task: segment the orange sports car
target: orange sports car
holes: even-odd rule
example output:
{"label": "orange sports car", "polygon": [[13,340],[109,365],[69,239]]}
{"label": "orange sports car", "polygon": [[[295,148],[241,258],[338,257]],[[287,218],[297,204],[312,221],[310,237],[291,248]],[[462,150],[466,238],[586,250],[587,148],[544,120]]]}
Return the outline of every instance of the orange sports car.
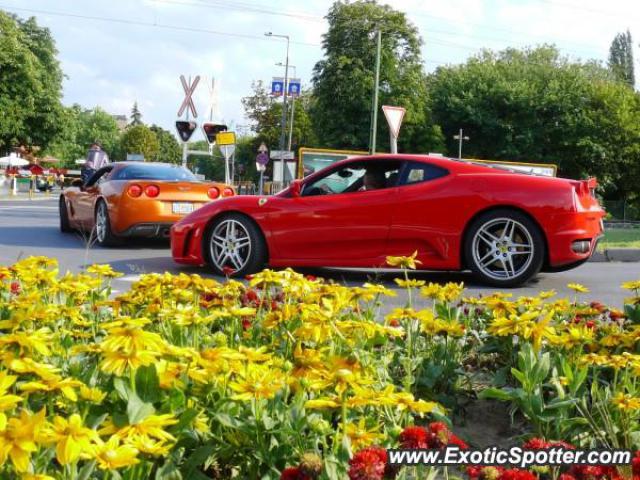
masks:
{"label": "orange sports car", "polygon": [[235,195],[234,189],[227,184],[199,181],[186,167],[161,163],[117,162],[100,169],[84,184],[78,180],[70,187],[63,190],[59,200],[60,228],[62,232],[69,232],[75,229],[94,232],[96,241],[103,246],[117,245],[124,237],[168,237],[170,228],[175,222],[208,202]]}

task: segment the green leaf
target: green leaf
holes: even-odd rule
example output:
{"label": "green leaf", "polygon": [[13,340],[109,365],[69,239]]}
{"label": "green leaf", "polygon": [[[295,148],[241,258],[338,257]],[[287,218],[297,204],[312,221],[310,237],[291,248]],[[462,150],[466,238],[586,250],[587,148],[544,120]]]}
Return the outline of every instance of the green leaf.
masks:
{"label": "green leaf", "polygon": [[155,409],[152,404],[144,402],[136,395],[130,396],[127,406],[127,416],[130,424],[136,424],[143,420],[149,416],[155,413]]}
{"label": "green leaf", "polygon": [[130,388],[129,384],[122,378],[119,377],[114,379],[113,384],[115,389],[119,396],[123,401],[128,402],[130,396],[134,394]]}
{"label": "green leaf", "polygon": [[513,396],[511,392],[496,388],[491,387],[485,389],[480,392],[479,397],[481,399],[496,399],[502,401],[509,401],[513,400]]}
{"label": "green leaf", "polygon": [[183,412],[178,419],[178,423],[172,426],[170,430],[173,433],[178,433],[190,426],[191,426],[193,419],[197,416],[198,412],[196,409],[190,408]]}
{"label": "green leaf", "polygon": [[221,424],[229,428],[236,429],[240,428],[243,424],[243,422],[233,418],[229,415],[224,413],[217,413],[212,417]]}
{"label": "green leaf", "polygon": [[155,480],[182,480],[183,476],[175,464],[170,460],[169,460],[156,471]]}
{"label": "green leaf", "polygon": [[185,478],[191,480],[196,474],[200,472],[200,468],[211,458],[212,458],[216,449],[214,445],[208,444],[201,446],[194,450],[192,454],[187,457],[181,470]]}
{"label": "green leaf", "polygon": [[93,472],[95,468],[96,464],[96,460],[93,460],[84,465],[79,471],[78,473],[77,480],[88,480]]}
{"label": "green leaf", "polygon": [[136,390],[138,395],[143,401],[152,403],[157,402],[160,398],[161,391],[160,389],[158,375],[154,364],[150,364],[152,365],[139,367],[136,372],[136,376],[135,380],[136,384]]}

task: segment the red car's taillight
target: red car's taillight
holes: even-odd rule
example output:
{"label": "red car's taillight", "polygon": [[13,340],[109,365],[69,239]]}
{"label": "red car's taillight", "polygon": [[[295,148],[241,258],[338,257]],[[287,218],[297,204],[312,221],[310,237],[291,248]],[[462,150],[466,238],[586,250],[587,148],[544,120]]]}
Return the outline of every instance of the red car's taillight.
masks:
{"label": "red car's taillight", "polygon": [[156,185],[149,185],[145,187],[145,193],[148,197],[152,197],[153,198],[158,196],[160,192],[160,188]]}
{"label": "red car's taillight", "polygon": [[134,184],[129,186],[127,191],[128,193],[131,197],[140,197],[143,191],[142,187],[140,185]]}
{"label": "red car's taillight", "polygon": [[227,197],[235,195],[234,194],[234,190],[228,187],[225,187],[222,193],[223,197]]}
{"label": "red car's taillight", "polygon": [[214,199],[218,198],[220,196],[220,192],[218,188],[217,187],[213,187],[209,189],[208,188],[207,194],[209,198]]}

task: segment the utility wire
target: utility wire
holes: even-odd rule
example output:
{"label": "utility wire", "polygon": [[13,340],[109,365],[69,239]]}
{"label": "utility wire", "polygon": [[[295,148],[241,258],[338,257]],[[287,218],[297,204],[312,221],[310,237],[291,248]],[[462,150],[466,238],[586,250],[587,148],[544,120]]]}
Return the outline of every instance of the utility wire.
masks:
{"label": "utility wire", "polygon": [[[177,25],[164,24],[152,22],[148,22],[118,18],[76,14],[72,13],[17,7],[0,4],[0,8],[10,11],[22,11],[30,13],[88,20],[92,20],[131,25],[150,27],[154,27],[179,31],[185,31],[199,33],[203,33],[240,38],[244,38],[257,39],[265,41],[273,41],[266,37],[261,35],[243,34],[191,27],[185,27]],[[322,45],[308,42],[291,41],[290,43],[294,44],[308,46],[319,47]]]}

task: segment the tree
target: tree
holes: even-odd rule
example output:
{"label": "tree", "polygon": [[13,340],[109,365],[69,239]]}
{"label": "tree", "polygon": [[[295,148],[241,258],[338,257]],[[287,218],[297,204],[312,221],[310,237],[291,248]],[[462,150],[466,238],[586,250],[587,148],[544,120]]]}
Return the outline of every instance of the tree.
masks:
{"label": "tree", "polygon": [[129,125],[134,126],[143,124],[142,119],[141,121],[142,116],[141,112],[139,110],[138,106],[137,101],[135,101],[133,106],[130,117],[131,121]]}
{"label": "tree", "polygon": [[627,84],[633,89],[635,86],[635,79],[633,53],[633,44],[630,32],[628,31],[617,34],[611,44],[609,52],[609,60],[608,64],[609,68],[613,74],[618,80]]}
{"label": "tree", "polygon": [[158,151],[156,155],[153,159],[155,161],[173,163],[181,163],[182,153],[182,149],[175,136],[170,132],[156,125],[151,125],[150,130],[156,135],[158,142]]}
{"label": "tree", "polygon": [[[430,120],[421,54],[421,40],[415,26],[408,21],[405,14],[385,5],[380,5],[374,0],[360,0],[352,3],[338,1],[333,4],[327,16],[329,28],[323,39],[324,58],[315,64],[313,76],[313,102],[311,116],[319,138],[323,144],[330,147],[368,150],[370,137],[371,113],[376,61],[376,30],[381,30],[381,56],[379,105],[387,104],[405,107],[407,111],[399,140],[399,149],[416,152],[434,151],[442,147],[442,139],[439,130]],[[389,148],[389,132],[383,116],[379,115],[377,138],[378,151]]]}
{"label": "tree", "polygon": [[461,127],[470,138],[464,147],[464,157],[550,163],[558,163],[560,175],[577,178],[595,175],[609,197],[622,198],[639,191],[636,180],[629,174],[640,166],[640,101],[638,95],[624,84],[612,80],[609,72],[598,64],[572,62],[561,56],[555,47],[544,46],[532,49],[507,49],[500,52],[484,51],[461,65],[440,67],[429,77],[428,88],[435,118],[445,133],[450,154],[457,154],[457,143],[452,137]]}
{"label": "tree", "polygon": [[159,143],[155,133],[148,127],[144,125],[135,125],[127,128],[123,134],[120,143],[120,148],[124,155],[129,154],[143,154],[145,161],[151,161],[157,156],[159,149]]}
{"label": "tree", "polygon": [[44,153],[48,154],[65,161],[66,165],[71,166],[76,159],[85,158],[88,149],[93,142],[98,141],[112,159],[122,159],[118,151],[120,135],[117,123],[113,117],[98,107],[91,109],[85,109],[76,104],[70,107],[64,107],[61,111],[58,121],[60,130],[52,140]]}
{"label": "tree", "polygon": [[48,29],[38,26],[34,18],[23,21],[13,15],[0,11],[0,112],[0,148],[6,150],[19,144],[46,147],[60,130],[59,118],[62,111],[61,100],[63,75],[57,57],[55,43]]}

